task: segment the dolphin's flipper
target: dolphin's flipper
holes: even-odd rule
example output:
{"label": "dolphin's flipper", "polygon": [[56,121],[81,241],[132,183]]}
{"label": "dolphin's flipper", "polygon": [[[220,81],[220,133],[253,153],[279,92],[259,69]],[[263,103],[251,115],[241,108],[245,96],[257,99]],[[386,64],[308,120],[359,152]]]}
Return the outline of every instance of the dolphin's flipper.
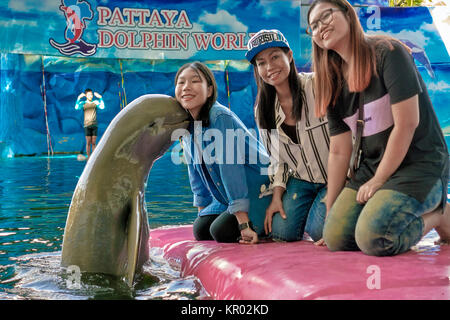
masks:
{"label": "dolphin's flipper", "polygon": [[126,273],[126,281],[130,287],[132,286],[136,270],[138,263],[138,255],[141,245],[141,234],[144,228],[148,228],[146,221],[147,217],[145,207],[143,194],[139,191],[138,194],[134,197],[132,205],[129,219],[127,229],[128,236],[127,241],[128,257],[128,261]]}

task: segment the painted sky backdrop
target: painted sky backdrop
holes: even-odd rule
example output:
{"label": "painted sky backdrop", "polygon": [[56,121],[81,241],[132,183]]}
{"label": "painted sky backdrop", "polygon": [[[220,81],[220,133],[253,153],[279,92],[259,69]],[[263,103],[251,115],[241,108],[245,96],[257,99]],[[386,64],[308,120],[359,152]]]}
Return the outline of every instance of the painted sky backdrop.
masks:
{"label": "painted sky backdrop", "polygon": [[[27,0],[0,0],[0,51],[5,52],[79,57],[86,56],[101,58],[235,60],[245,59],[245,47],[251,34],[261,29],[280,29],[289,41],[298,65],[308,64],[310,53],[310,38],[305,34],[306,24],[306,14],[310,0],[297,1],[293,0],[204,0],[200,1],[170,0],[137,1],[101,0]],[[364,28],[370,33],[382,33],[409,40],[425,50],[432,63],[449,62],[449,55],[435,26],[429,8],[386,8],[387,0],[369,0],[367,1],[351,1],[358,11]],[[70,18],[68,12],[65,8],[72,8],[76,14]],[[67,44],[66,48],[57,48]]]}
{"label": "painted sky backdrop", "polygon": [[[243,33],[245,45],[250,34],[261,29],[277,28],[283,32],[291,45],[299,71],[311,71],[311,39],[305,32],[308,1],[274,0],[217,0],[187,1],[162,0],[134,1],[104,0],[0,0],[0,50],[1,54],[0,85],[2,98],[0,102],[0,153],[3,153],[2,141],[7,141],[13,154],[27,154],[40,153],[47,150],[46,133],[42,95],[43,81],[42,71],[45,70],[46,98],[49,127],[56,151],[79,151],[84,142],[81,114],[74,114],[73,105],[77,95],[87,87],[92,87],[103,95],[107,107],[100,116],[99,131],[100,136],[109,122],[126,102],[146,93],[173,94],[173,79],[176,71],[187,59],[206,61],[215,74],[219,89],[219,102],[231,108],[250,127],[254,125],[252,110],[256,92],[252,69],[245,59],[245,49],[215,49],[210,45],[207,50],[197,50],[193,34],[215,36],[216,46],[220,46],[221,36],[237,39]],[[417,66],[426,83],[435,110],[447,139],[450,144],[450,65],[449,52],[444,43],[444,36],[436,27],[432,8],[389,8],[381,1],[351,1],[358,11],[363,27],[368,33],[387,34],[403,40],[412,48]],[[190,33],[187,49],[150,49],[107,47],[108,39],[99,39],[99,30],[115,34],[120,45],[126,34],[134,37],[135,44],[139,42],[139,31],[149,38],[152,31],[161,34]],[[167,39],[160,36],[157,40],[160,46],[169,46]],[[134,20],[128,27],[128,16],[132,9]],[[445,14],[446,7],[437,9]],[[145,19],[141,22],[141,13]]]}

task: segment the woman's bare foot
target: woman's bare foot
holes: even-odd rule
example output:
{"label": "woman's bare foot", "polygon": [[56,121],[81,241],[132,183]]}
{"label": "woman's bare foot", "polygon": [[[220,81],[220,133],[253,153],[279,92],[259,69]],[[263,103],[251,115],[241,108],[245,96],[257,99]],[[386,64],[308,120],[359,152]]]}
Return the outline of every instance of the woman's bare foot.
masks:
{"label": "woman's bare foot", "polygon": [[448,203],[447,203],[444,210],[444,214],[442,215],[440,223],[435,228],[440,237],[440,239],[434,243],[437,244],[450,244],[450,204]]}

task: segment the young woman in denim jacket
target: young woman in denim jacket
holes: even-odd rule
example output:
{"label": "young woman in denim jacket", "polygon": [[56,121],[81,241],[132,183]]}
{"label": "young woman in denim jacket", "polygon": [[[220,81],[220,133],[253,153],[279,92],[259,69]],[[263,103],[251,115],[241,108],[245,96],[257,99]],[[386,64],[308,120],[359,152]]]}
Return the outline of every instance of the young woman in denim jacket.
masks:
{"label": "young woman in denim jacket", "polygon": [[[316,111],[318,115],[327,114],[331,136],[327,201],[327,216],[324,229],[323,239],[330,250],[360,250],[369,255],[388,256],[405,252],[434,227],[443,241],[450,240],[450,212],[447,202],[447,188],[449,169],[449,154],[444,138],[425,86],[407,47],[393,38],[380,36],[368,36],[364,32],[353,7],[346,0],[316,0],[308,11],[308,33],[312,36],[315,79]],[[360,107],[364,110],[364,127],[362,132],[360,165],[351,179],[346,181],[352,149],[352,134],[355,130]]]}
{"label": "young woman in denim jacket", "polygon": [[264,214],[270,199],[259,197],[260,190],[269,183],[267,173],[268,157],[263,147],[234,113],[217,102],[217,87],[214,76],[207,66],[199,62],[194,62],[186,64],[179,69],[175,78],[175,95],[178,102],[188,111],[192,118],[188,131],[182,138],[182,144],[188,167],[189,178],[194,198],[193,204],[198,208],[198,216],[193,225],[194,236],[198,240],[215,240],[219,242],[237,242],[240,237],[240,243],[258,243],[258,236],[264,236]]}
{"label": "young woman in denim jacket", "polygon": [[255,116],[261,138],[270,156],[270,166],[269,171],[271,184],[265,193],[272,194],[272,201],[266,211],[265,227],[267,233],[272,233],[273,240],[288,241],[302,240],[305,231],[315,242],[321,239],[326,210],[324,202],[327,188],[327,164],[329,148],[329,137],[326,117],[315,117],[314,110],[313,73],[298,73],[293,58],[293,53],[284,35],[278,30],[261,30],[249,40],[246,57],[253,65],[258,92],[255,104]]}

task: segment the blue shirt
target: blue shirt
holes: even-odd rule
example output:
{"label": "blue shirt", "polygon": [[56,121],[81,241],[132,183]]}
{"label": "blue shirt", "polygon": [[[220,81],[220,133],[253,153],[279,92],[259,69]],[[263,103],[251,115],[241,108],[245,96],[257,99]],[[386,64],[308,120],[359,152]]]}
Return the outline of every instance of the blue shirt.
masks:
{"label": "blue shirt", "polygon": [[189,179],[194,197],[193,206],[204,207],[199,213],[200,216],[215,214],[220,214],[225,211],[233,214],[240,211],[248,212],[250,207],[249,188],[261,189],[262,185],[270,184],[267,174],[269,158],[263,146],[256,138],[256,131],[252,134],[233,112],[216,102],[210,110],[209,119],[210,123],[209,127],[203,127],[201,121],[192,122],[188,129],[189,133],[183,136],[182,142],[188,167]]}
{"label": "blue shirt", "polygon": [[[83,109],[84,104],[89,101],[86,100],[88,99],[82,100],[80,99],[82,98],[78,98],[76,102],[75,107],[76,110],[81,109]],[[102,98],[96,98],[96,99],[91,101],[91,102],[96,104],[100,109],[104,109],[105,107],[104,102]]]}

